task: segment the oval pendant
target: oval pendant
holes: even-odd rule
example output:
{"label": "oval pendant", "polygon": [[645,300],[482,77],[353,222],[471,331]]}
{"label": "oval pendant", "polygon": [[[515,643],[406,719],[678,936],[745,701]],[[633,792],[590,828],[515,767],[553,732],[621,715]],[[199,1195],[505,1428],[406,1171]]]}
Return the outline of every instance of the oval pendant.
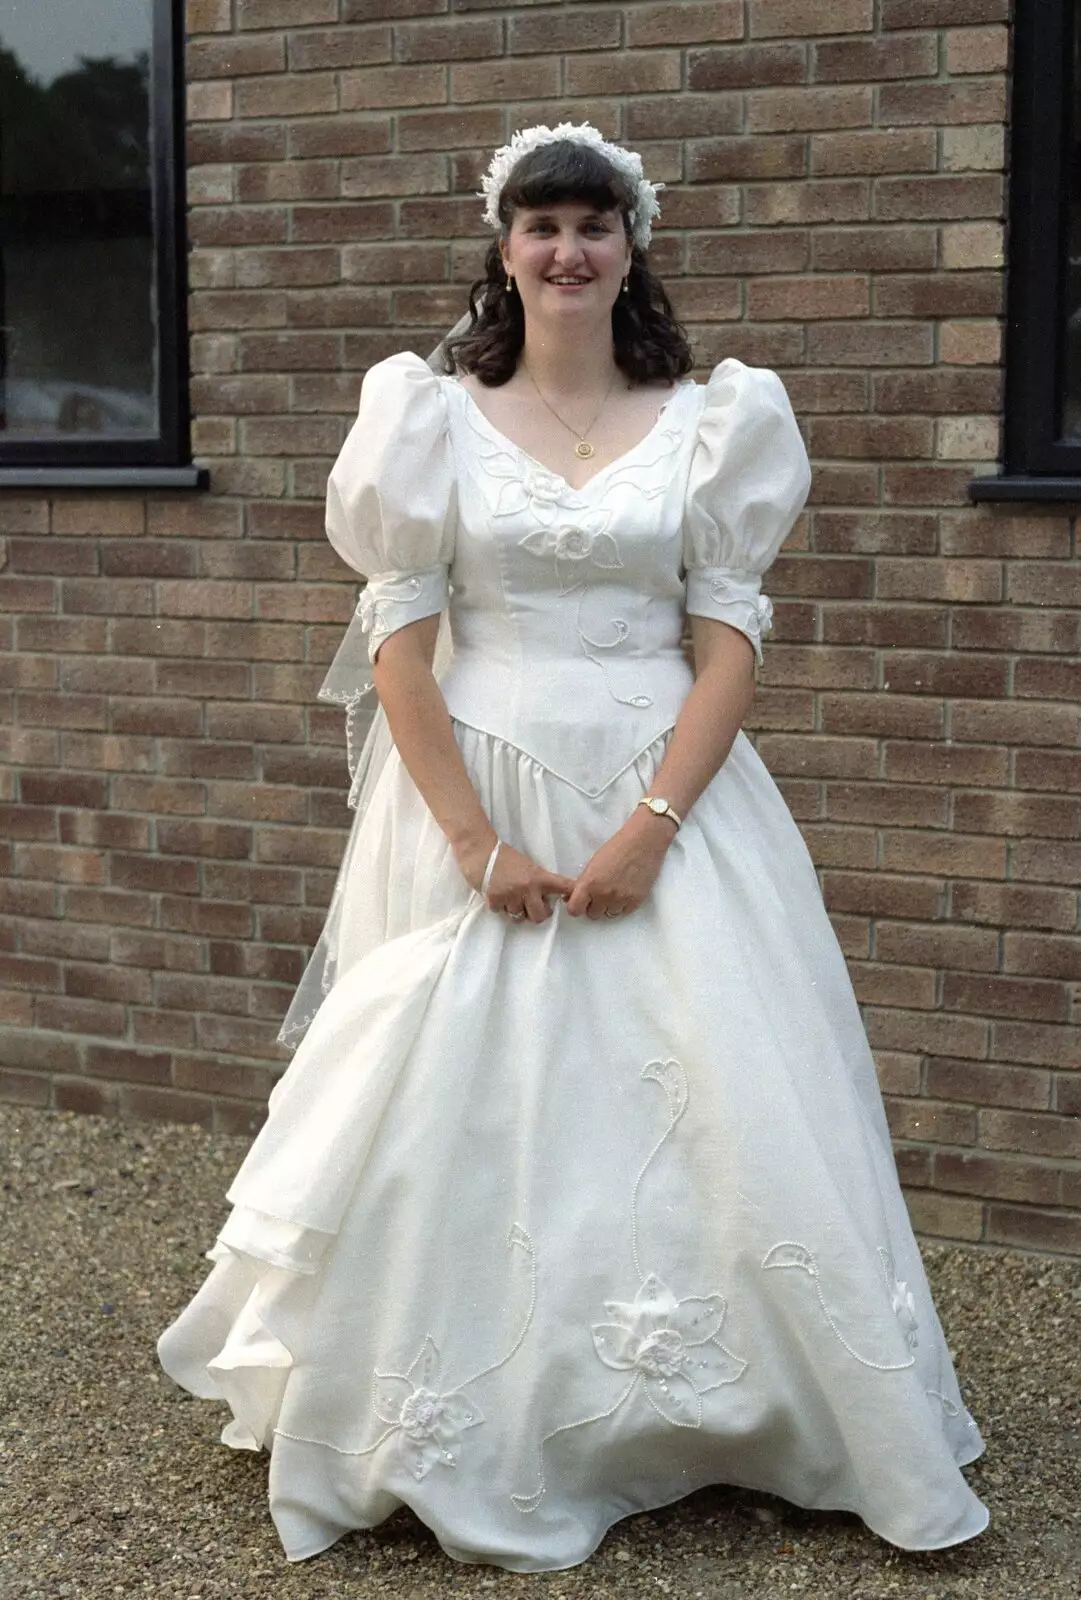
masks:
{"label": "oval pendant", "polygon": [[594,454],[594,447],[585,440],[580,440],[575,447],[575,453],[579,458],[586,459],[591,458]]}

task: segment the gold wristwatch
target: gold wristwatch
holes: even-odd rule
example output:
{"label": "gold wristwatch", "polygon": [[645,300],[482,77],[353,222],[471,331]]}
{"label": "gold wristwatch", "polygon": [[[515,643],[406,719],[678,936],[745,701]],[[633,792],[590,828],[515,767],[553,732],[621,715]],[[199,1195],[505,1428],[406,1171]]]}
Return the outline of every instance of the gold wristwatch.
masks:
{"label": "gold wristwatch", "polygon": [[665,799],[655,796],[646,796],[637,802],[638,805],[647,807],[654,815],[666,817],[674,823],[677,830],[682,826],[682,819],[669,802]]}

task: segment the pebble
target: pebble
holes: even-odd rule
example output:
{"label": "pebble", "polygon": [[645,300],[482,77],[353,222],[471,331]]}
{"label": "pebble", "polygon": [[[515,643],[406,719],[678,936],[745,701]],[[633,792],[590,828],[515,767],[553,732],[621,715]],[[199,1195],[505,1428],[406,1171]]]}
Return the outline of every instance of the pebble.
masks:
{"label": "pebble", "polygon": [[1081,1550],[1081,1434],[1077,1374],[1081,1262],[925,1245],[924,1256],[969,1406],[982,1425],[989,1453],[966,1474],[993,1514],[989,1533],[953,1550],[909,1555],[880,1542],[852,1515],[805,1512],[764,1495],[718,1485],[658,1512],[627,1518],[584,1565],[555,1574],[525,1575],[453,1563],[409,1511],[400,1511],[375,1531],[350,1535],[311,1562],[287,1564],[266,1508],[267,1458],[218,1445],[225,1409],[190,1397],[160,1376],[153,1351],[157,1335],[188,1300],[209,1270],[204,1255],[226,1215],[225,1194],[248,1142],[187,1127],[141,1124],[0,1105],[0,1483],[0,1595],[10,1600],[340,1600],[466,1600],[493,1591],[503,1600],[632,1600],[669,1594],[691,1600],[842,1600],[1077,1600]]}

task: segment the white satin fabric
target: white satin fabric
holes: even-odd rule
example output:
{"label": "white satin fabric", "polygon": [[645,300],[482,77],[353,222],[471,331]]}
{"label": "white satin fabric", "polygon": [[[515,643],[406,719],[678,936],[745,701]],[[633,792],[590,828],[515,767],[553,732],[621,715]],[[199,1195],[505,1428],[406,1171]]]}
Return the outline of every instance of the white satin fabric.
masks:
{"label": "white satin fabric", "polygon": [[[717,1481],[769,1490],[805,1507],[853,1510],[880,1536],[908,1549],[935,1549],[976,1535],[988,1517],[958,1469],[983,1449],[958,1388],[902,1200],[869,1049],[808,854],[775,786],[743,735],[675,838],[650,899],[633,917],[593,923],[558,912],[540,929],[490,913],[467,885],[378,720],[358,773],[358,812],[317,966],[321,1003],[271,1099],[269,1118],[237,1176],[207,1282],[158,1344],[164,1369],[194,1393],[229,1402],[228,1445],[270,1451],[270,1508],[288,1557],[298,1561],[410,1504],[453,1557],[531,1572],[583,1561],[615,1520]],[[730,622],[757,643],[768,616],[759,581],[806,495],[807,463],[778,379],[726,361],[705,387],[680,386],[646,441],[576,493],[504,440],[457,384],[402,356],[368,374],[359,422],[332,476],[327,528],[345,559],[376,573],[362,614],[374,651],[391,629],[449,604],[455,656],[443,681],[464,763],[499,834],[559,871],[574,875],[650,787],[690,678],[677,649],[683,607]]]}

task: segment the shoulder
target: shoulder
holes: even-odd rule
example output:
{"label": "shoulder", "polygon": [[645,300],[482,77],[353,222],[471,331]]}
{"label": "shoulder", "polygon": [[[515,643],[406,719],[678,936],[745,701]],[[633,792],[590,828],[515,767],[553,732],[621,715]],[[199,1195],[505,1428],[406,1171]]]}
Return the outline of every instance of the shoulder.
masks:
{"label": "shoulder", "polygon": [[374,403],[425,404],[437,407],[442,404],[443,391],[440,379],[423,358],[411,352],[400,352],[375,364],[364,375],[361,392],[362,405]]}
{"label": "shoulder", "polygon": [[703,409],[725,409],[737,405],[756,407],[780,407],[787,412],[791,410],[784,384],[776,372],[770,368],[749,366],[736,358],[730,356],[714,366],[705,383],[699,385]]}

